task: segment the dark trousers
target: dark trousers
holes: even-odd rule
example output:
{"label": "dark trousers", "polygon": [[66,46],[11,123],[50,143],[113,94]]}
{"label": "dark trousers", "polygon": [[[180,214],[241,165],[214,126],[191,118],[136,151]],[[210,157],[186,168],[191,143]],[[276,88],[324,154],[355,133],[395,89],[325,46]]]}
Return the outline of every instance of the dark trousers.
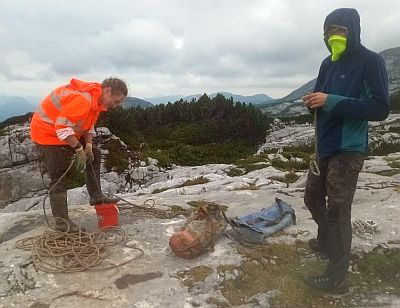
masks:
{"label": "dark trousers", "polygon": [[[50,187],[54,185],[64,173],[68,169],[71,159],[75,153],[69,146],[53,145],[37,145],[39,152],[39,160],[44,163],[45,168],[51,180]],[[85,177],[89,195],[99,193],[98,188],[100,181],[100,175],[101,153],[98,148],[93,146],[94,161],[92,162],[93,170],[89,164],[87,164]],[[54,188],[50,193],[50,197],[53,194],[62,193],[67,191],[67,179],[65,176]]]}
{"label": "dark trousers", "polygon": [[318,165],[322,174],[318,176],[309,171],[304,198],[304,202],[318,226],[318,241],[327,248],[329,262],[324,274],[338,281],[345,279],[350,262],[350,254],[352,238],[351,215],[351,207],[356,187],[358,176],[363,166],[365,155],[360,153],[350,152],[344,152],[331,157],[320,159]]}

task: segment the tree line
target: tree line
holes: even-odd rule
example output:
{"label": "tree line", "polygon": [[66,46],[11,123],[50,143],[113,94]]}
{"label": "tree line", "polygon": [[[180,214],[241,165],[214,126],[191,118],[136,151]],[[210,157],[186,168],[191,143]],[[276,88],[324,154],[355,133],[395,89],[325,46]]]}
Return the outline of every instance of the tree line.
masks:
{"label": "tree line", "polygon": [[135,107],[126,109],[120,108],[102,114],[99,120],[98,126],[105,126],[118,136],[134,150],[143,150],[156,157],[163,158],[172,162],[191,165],[202,163],[225,162],[233,161],[250,153],[254,153],[257,145],[265,140],[266,132],[269,126],[269,121],[266,115],[253,105],[233,101],[233,98],[227,98],[219,94],[212,99],[205,94],[197,100],[187,101],[180,100],[174,103],[163,104],[148,108]]}

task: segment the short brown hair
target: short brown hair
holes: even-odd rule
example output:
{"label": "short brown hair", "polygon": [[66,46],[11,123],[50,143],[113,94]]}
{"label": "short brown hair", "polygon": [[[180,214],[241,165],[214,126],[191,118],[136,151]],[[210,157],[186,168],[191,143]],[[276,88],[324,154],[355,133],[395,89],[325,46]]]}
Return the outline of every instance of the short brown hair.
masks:
{"label": "short brown hair", "polygon": [[111,77],[104,80],[101,85],[102,88],[111,87],[112,91],[112,94],[115,95],[124,94],[122,95],[127,96],[128,92],[128,89],[126,83],[122,80],[118,78]]}

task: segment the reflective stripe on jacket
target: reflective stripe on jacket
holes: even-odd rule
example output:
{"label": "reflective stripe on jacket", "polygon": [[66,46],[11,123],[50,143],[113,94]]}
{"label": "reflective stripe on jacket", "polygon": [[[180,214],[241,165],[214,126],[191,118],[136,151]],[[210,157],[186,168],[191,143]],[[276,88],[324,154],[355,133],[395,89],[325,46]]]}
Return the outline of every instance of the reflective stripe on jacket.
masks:
{"label": "reflective stripe on jacket", "polygon": [[[63,140],[70,135],[75,135],[78,139],[83,135],[93,130],[95,124],[101,111],[105,111],[107,109],[99,104],[98,100],[102,92],[100,83],[86,82],[75,79],[71,79],[69,84],[58,87],[47,96],[41,103],[39,107],[33,115],[31,123],[31,136],[32,140],[39,144],[46,145],[57,145],[68,144]],[[59,137],[64,135],[64,138]]]}

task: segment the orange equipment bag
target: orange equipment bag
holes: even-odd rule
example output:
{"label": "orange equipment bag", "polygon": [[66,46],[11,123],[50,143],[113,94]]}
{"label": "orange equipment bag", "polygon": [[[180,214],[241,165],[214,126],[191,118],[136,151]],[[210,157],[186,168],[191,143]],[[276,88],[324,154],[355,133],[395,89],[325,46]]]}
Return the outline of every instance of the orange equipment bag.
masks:
{"label": "orange equipment bag", "polygon": [[213,250],[214,244],[216,239],[227,226],[227,220],[225,214],[226,207],[210,202],[205,202],[207,203],[198,206],[197,211],[190,216],[184,226],[177,232],[172,235],[169,242],[172,251],[179,257],[187,259],[192,259],[201,253],[206,250]]}

